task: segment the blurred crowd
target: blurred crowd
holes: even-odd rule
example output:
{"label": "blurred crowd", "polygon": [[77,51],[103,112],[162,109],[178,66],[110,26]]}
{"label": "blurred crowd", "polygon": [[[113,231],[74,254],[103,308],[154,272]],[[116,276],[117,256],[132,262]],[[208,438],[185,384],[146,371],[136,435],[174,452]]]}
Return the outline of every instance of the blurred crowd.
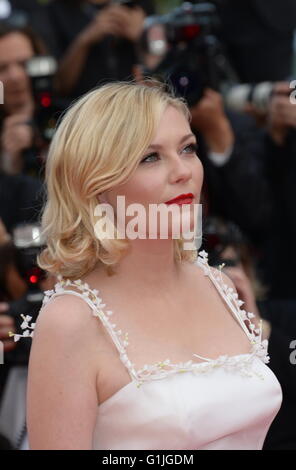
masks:
{"label": "blurred crowd", "polygon": [[296,449],[296,433],[294,423],[296,412],[296,366],[291,359],[292,343],[296,338],[296,294],[294,268],[296,264],[296,184],[296,82],[294,32],[296,28],[296,4],[294,0],[247,0],[243,2],[220,0],[204,3],[200,1],[182,4],[163,15],[159,15],[159,3],[151,0],[0,0],[0,78],[3,94],[0,106],[0,339],[4,348],[4,360],[0,361],[0,449],[26,449],[25,397],[27,364],[30,350],[30,340],[16,343],[8,332],[21,333],[22,314],[36,320],[45,290],[52,288],[55,282],[36,266],[36,257],[43,244],[39,232],[39,220],[46,193],[43,181],[48,147],[59,117],[71,102],[94,87],[113,80],[142,79],[147,76],[165,80],[176,92],[187,99],[192,115],[192,128],[199,142],[198,155],[204,165],[205,179],[202,198],[203,210],[203,248],[208,252],[211,265],[225,264],[224,272],[232,279],[247,310],[263,319],[264,337],[269,340],[270,366],[281,383],[284,398],[282,407],[270,429],[263,449]]}

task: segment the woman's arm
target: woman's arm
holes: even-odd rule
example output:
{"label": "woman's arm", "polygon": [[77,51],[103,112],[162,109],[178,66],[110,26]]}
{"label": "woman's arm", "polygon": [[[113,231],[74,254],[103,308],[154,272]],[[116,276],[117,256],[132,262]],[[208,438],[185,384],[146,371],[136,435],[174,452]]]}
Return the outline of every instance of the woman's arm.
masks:
{"label": "woman's arm", "polygon": [[66,295],[55,299],[42,309],[37,320],[30,356],[27,396],[27,422],[29,438],[29,446],[31,450],[78,449],[92,449],[92,435],[96,420],[98,402],[96,390],[98,330],[94,324],[98,319],[92,316],[89,308],[82,299],[70,295]]}

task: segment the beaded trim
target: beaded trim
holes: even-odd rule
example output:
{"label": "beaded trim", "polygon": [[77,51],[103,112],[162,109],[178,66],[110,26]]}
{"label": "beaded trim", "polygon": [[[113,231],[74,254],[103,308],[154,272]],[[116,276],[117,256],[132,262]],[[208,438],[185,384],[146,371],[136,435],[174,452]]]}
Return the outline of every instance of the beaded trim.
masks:
{"label": "beaded trim", "polygon": [[[240,324],[251,341],[251,349],[250,353],[232,356],[222,355],[215,359],[205,358],[196,354],[194,356],[203,360],[203,362],[196,362],[192,360],[185,362],[173,363],[168,359],[150,365],[146,365],[137,371],[134,364],[130,360],[127,353],[127,348],[129,344],[128,333],[123,333],[110,319],[113,313],[110,309],[105,312],[102,308],[106,306],[98,295],[99,291],[91,288],[80,280],[72,281],[59,276],[58,281],[53,290],[45,292],[42,307],[46,305],[53,297],[67,293],[72,294],[84,299],[90,307],[93,315],[99,318],[109,333],[120,355],[121,360],[127,369],[132,379],[137,382],[138,386],[147,381],[160,379],[176,373],[182,373],[190,371],[194,373],[205,373],[222,367],[227,371],[236,371],[245,376],[251,376],[255,374],[263,379],[262,375],[252,369],[253,360],[256,355],[262,362],[267,363],[271,360],[267,354],[268,340],[262,341],[262,319],[260,323],[260,328],[256,329],[251,320],[255,315],[240,308],[245,303],[238,299],[238,295],[232,288],[227,286],[223,280],[221,271],[224,265],[220,266],[218,271],[212,270],[208,264],[208,254],[204,250],[198,254],[197,264],[202,267],[205,275],[209,276],[231,310],[232,314]],[[20,328],[25,329],[23,335],[10,334],[16,342],[22,337],[33,337],[34,332],[28,330],[34,330],[36,324],[28,325],[32,317],[22,315],[24,321]],[[71,286],[78,290],[70,290]],[[248,322],[249,330],[244,322]]]}
{"label": "beaded trim", "polygon": [[[261,342],[262,332],[262,319],[260,322],[260,326],[256,329],[254,324],[250,320],[256,317],[252,312],[247,312],[240,307],[245,303],[238,298],[238,294],[234,290],[233,288],[228,286],[224,281],[222,277],[222,270],[225,265],[223,264],[219,266],[219,270],[212,271],[214,270],[208,265],[208,256],[207,252],[203,251],[198,254],[197,264],[202,267],[205,275],[209,276],[212,281],[221,295],[225,300],[230,309],[250,340],[255,340],[256,343],[258,335]],[[245,322],[248,322],[249,330],[245,323]]]}

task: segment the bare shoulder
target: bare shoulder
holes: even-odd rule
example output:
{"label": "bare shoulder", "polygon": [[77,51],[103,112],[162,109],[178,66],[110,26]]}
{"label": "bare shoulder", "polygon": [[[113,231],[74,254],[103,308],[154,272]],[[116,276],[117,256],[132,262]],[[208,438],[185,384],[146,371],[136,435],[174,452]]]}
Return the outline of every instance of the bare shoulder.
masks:
{"label": "bare shoulder", "polygon": [[51,355],[62,356],[72,350],[72,361],[81,361],[86,360],[86,364],[89,369],[93,368],[96,373],[98,373],[99,361],[98,353],[102,344],[103,336],[103,329],[99,318],[93,314],[93,311],[85,300],[69,293],[69,294],[60,295],[50,300],[47,304],[43,306],[37,318],[32,344],[31,353],[41,355],[47,355],[51,349]]}
{"label": "bare shoulder", "polygon": [[87,329],[92,317],[92,312],[90,306],[82,299],[76,296],[69,294],[63,294],[52,299],[46,304],[41,309],[36,322],[35,332],[41,331],[44,329],[51,329],[55,328],[59,331],[63,330],[64,334],[72,334],[76,331],[74,330]]}
{"label": "bare shoulder", "polygon": [[98,318],[94,316],[90,307],[84,300],[76,296],[69,294],[55,297],[42,308],[37,318],[32,345],[30,357],[31,363],[35,361],[39,363],[42,356],[44,359],[49,355],[57,361],[66,357],[68,365],[71,363],[86,361],[85,366],[90,369],[97,367],[97,348],[99,337]]}
{"label": "bare shoulder", "polygon": [[27,402],[30,449],[90,449],[92,444],[92,434],[95,422],[97,406],[96,379],[97,375],[97,367],[95,351],[96,345],[95,329],[91,327],[93,321],[97,320],[92,314],[89,306],[81,299],[73,295],[67,294],[56,297],[43,307],[37,319],[30,356],[29,365]]}

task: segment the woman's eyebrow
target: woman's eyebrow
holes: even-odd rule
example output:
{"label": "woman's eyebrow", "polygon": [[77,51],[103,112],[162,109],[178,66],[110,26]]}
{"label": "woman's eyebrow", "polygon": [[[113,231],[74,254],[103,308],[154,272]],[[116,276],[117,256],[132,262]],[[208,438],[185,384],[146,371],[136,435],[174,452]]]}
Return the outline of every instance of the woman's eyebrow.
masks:
{"label": "woman's eyebrow", "polygon": [[[191,134],[188,134],[182,137],[180,141],[179,140],[179,144],[181,144],[190,137],[194,137],[195,139],[195,135],[193,133],[189,133]],[[163,147],[159,144],[150,144],[147,149],[147,150],[150,149],[156,149],[161,148]]]}

